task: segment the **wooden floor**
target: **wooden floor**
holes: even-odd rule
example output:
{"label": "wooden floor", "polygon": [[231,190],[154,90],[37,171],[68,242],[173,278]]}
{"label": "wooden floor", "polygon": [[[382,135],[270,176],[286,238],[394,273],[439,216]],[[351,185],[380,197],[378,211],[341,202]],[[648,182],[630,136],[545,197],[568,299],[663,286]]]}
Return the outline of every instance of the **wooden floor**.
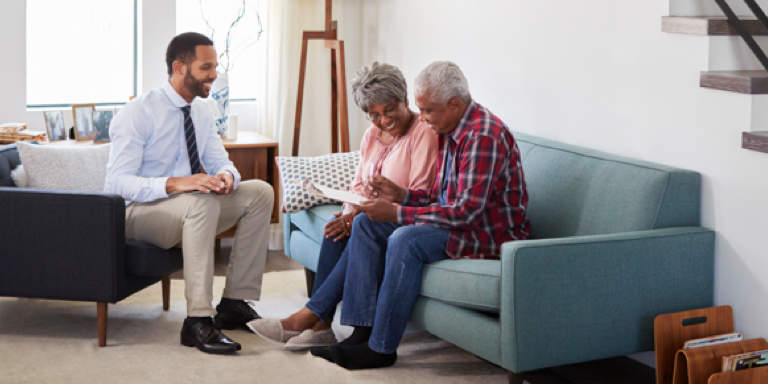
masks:
{"label": "wooden floor", "polygon": [[651,384],[655,383],[655,369],[626,357],[615,358],[557,367],[514,375],[510,375],[510,384]]}

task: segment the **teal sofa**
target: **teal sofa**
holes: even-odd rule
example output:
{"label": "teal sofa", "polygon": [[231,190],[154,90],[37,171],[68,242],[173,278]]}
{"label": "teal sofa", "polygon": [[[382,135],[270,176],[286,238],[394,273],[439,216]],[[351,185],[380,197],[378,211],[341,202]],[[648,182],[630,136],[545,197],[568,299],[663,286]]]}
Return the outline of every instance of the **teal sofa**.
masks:
{"label": "teal sofa", "polygon": [[[532,228],[532,239],[502,244],[501,260],[444,260],[425,267],[420,295],[411,320],[431,333],[514,373],[634,353],[653,349],[653,319],[657,314],[711,306],[713,301],[714,232],[700,226],[700,175],[694,172],[613,155],[516,132],[516,139],[521,153],[530,201],[528,213]],[[323,227],[340,208],[336,205],[325,205],[283,216],[285,252],[310,270],[316,269]]]}

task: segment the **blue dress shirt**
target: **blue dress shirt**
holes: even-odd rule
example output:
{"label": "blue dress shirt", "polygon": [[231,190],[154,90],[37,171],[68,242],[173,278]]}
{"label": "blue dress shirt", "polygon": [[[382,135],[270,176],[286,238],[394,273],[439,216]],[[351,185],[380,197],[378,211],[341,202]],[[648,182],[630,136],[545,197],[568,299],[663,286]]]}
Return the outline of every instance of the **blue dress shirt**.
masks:
{"label": "blue dress shirt", "polygon": [[[128,103],[112,120],[109,133],[111,146],[105,183],[105,192],[121,195],[128,205],[133,202],[148,202],[169,197],[165,190],[168,177],[182,177],[191,175],[190,166],[184,134],[182,106],[189,105],[173,88],[167,81],[162,87],[154,89]],[[208,174],[213,175],[228,171],[234,176],[234,190],[238,187],[241,177],[228,155],[216,130],[212,114],[207,103],[198,97],[192,101],[190,114],[194,124],[198,150],[201,163]]]}

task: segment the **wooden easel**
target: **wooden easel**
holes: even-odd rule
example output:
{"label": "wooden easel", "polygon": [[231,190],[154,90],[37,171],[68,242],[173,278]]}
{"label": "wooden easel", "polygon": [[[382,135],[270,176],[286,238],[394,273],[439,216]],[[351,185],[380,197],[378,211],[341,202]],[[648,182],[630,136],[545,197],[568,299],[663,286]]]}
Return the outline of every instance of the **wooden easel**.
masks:
{"label": "wooden easel", "polygon": [[[349,141],[347,99],[345,68],[344,41],[337,39],[337,21],[331,21],[331,0],[325,0],[325,31],[302,31],[302,49],[301,53],[299,78],[292,151],[292,156],[298,156],[300,129],[304,88],[304,81],[306,70],[307,49],[309,40],[325,40],[325,48],[331,49],[331,126],[332,152],[338,152],[339,129],[341,133],[341,152],[350,152]],[[339,113],[341,118],[339,128]]]}

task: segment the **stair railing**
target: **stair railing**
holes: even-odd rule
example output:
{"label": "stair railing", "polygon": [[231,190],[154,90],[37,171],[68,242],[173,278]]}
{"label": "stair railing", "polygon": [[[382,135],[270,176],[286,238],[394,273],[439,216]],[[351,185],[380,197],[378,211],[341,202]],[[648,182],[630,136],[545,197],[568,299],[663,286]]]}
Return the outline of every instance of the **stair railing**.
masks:
{"label": "stair railing", "polygon": [[[768,58],[760,46],[756,42],[754,38],[741,21],[735,14],[725,0],[714,0],[726,16],[728,20],[729,25],[736,30],[765,69],[768,71]],[[768,29],[768,17],[755,0],[743,0],[764,27],[764,28]]]}

